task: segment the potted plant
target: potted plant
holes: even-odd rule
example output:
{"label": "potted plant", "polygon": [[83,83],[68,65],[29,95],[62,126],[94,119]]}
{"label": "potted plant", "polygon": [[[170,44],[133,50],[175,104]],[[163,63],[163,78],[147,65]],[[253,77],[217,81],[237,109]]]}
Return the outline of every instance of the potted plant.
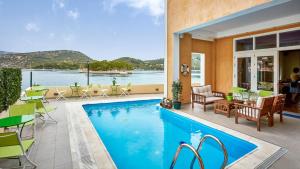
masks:
{"label": "potted plant", "polygon": [[233,93],[231,92],[227,94],[226,99],[228,101],[233,101]]}
{"label": "potted plant", "polygon": [[114,87],[116,84],[116,79],[117,78],[113,77],[112,84]]}
{"label": "potted plant", "polygon": [[180,80],[176,80],[178,81],[173,81],[172,87],[173,99],[173,103],[174,109],[181,109],[181,102],[180,98],[181,100],[182,88],[182,84]]}

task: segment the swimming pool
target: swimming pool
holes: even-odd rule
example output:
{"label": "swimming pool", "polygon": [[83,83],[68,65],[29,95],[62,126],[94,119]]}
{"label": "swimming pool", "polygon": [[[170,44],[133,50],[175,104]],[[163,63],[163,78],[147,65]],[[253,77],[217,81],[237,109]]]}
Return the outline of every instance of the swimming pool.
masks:
{"label": "swimming pool", "polygon": [[[233,136],[182,116],[169,110],[157,107],[160,100],[155,99],[151,100],[132,101],[82,105],[83,107],[114,162],[119,169],[146,169],[150,168],[165,169],[169,168],[174,155],[178,146],[181,141],[191,144],[195,147],[198,145],[200,138],[206,134],[210,134],[215,136],[221,140],[226,146],[228,153],[228,165],[234,162],[246,154],[254,150],[257,146],[249,142]],[[208,140],[204,144],[200,154],[203,160],[205,168],[218,168],[223,163],[223,154],[218,144],[212,140]],[[190,151],[183,150],[179,157],[175,168],[188,168],[193,155]],[[194,168],[200,168],[196,162]]]}

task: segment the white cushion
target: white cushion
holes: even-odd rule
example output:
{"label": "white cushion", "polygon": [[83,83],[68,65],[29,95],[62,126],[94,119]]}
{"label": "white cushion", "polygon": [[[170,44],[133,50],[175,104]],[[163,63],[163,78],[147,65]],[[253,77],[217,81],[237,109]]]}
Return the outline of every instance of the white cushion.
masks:
{"label": "white cushion", "polygon": [[200,87],[194,87],[192,88],[193,92],[194,93],[198,94],[198,88]]}
{"label": "white cushion", "polygon": [[213,97],[206,97],[206,102],[213,102],[218,100],[222,100],[225,98],[220,97],[216,97],[212,96]]}
{"label": "white cushion", "polygon": [[211,88],[211,85],[207,85],[205,86],[197,87],[193,87],[193,91],[194,93],[203,95],[208,97],[213,96]]}
{"label": "white cushion", "polygon": [[[239,113],[242,114],[246,115],[250,117],[253,117],[258,118],[259,110],[256,109],[256,110],[245,108],[242,109],[244,110],[239,110]],[[248,113],[249,110],[249,115]]]}
{"label": "white cushion", "polygon": [[273,97],[275,96],[266,96],[268,97],[258,97],[258,98],[256,102],[256,107],[261,107],[262,101],[264,98],[268,98]]}
{"label": "white cushion", "polygon": [[256,102],[256,106],[259,107],[260,107],[262,103],[263,97],[258,97],[257,101]]}

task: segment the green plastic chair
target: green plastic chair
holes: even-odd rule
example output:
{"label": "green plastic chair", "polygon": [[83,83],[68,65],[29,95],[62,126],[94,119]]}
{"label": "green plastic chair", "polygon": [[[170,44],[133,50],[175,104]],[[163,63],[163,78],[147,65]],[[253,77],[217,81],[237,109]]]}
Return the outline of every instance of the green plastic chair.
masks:
{"label": "green plastic chair", "polygon": [[56,123],[58,122],[50,115],[48,114],[51,112],[57,109],[56,108],[56,107],[49,105],[44,106],[46,105],[41,101],[43,100],[38,99],[36,100],[31,100],[26,102],[29,103],[35,104],[35,112],[39,114],[42,118],[40,118],[44,121],[47,121],[45,118],[45,114],[46,115],[51,119],[49,120],[48,121],[52,121]]}
{"label": "green plastic chair", "polygon": [[272,91],[260,90],[258,93],[259,96],[262,97],[268,97],[273,95],[273,92]]}
{"label": "green plastic chair", "polygon": [[39,91],[33,90],[26,90],[25,93],[27,97],[36,96],[44,96],[44,92],[45,93],[43,90]]}
{"label": "green plastic chair", "polygon": [[[36,168],[37,166],[36,164],[29,159],[28,153],[34,142],[34,139],[25,140],[21,140],[20,136],[19,135],[17,130],[16,132],[12,132],[0,133],[0,158],[8,158],[17,157],[20,159],[23,157],[30,163],[33,168]],[[23,168],[27,167],[25,166],[25,164]]]}
{"label": "green plastic chair", "polygon": [[49,102],[45,99],[47,98],[45,97],[48,91],[48,89],[42,90],[37,90],[31,89],[33,90],[26,90],[25,93],[27,97],[38,96],[39,96],[43,97],[43,101],[45,102]]}
{"label": "green plastic chair", "polygon": [[8,110],[9,116],[13,116],[28,115],[33,115],[35,112],[35,107],[36,107],[35,103],[28,103],[24,104],[16,105],[11,105]]}

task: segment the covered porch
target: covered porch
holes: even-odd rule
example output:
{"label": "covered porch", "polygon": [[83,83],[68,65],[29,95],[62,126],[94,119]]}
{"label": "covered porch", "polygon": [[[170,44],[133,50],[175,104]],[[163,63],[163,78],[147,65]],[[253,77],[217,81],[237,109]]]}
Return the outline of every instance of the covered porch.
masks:
{"label": "covered porch", "polygon": [[[273,1],[233,14],[188,28],[184,29],[173,34],[173,45],[172,58],[167,59],[173,61],[167,65],[168,73],[167,79],[168,83],[166,87],[168,92],[167,95],[171,97],[170,89],[173,80],[180,79],[183,85],[182,103],[191,103],[191,87],[193,84],[193,75],[190,70],[188,74],[182,72],[187,68],[192,69],[193,65],[193,60],[192,58],[194,54],[202,54],[204,62],[201,62],[201,68],[200,73],[204,81],[199,81],[198,84],[203,85],[212,85],[213,90],[228,93],[232,87],[237,86],[245,88],[252,91],[265,90],[271,91],[275,94],[281,93],[281,79],[288,77],[284,74],[292,73],[287,71],[282,73],[282,64],[280,59],[283,51],[295,51],[300,50],[300,21],[300,2],[293,0],[291,1]],[[300,66],[300,62],[293,66]]]}

